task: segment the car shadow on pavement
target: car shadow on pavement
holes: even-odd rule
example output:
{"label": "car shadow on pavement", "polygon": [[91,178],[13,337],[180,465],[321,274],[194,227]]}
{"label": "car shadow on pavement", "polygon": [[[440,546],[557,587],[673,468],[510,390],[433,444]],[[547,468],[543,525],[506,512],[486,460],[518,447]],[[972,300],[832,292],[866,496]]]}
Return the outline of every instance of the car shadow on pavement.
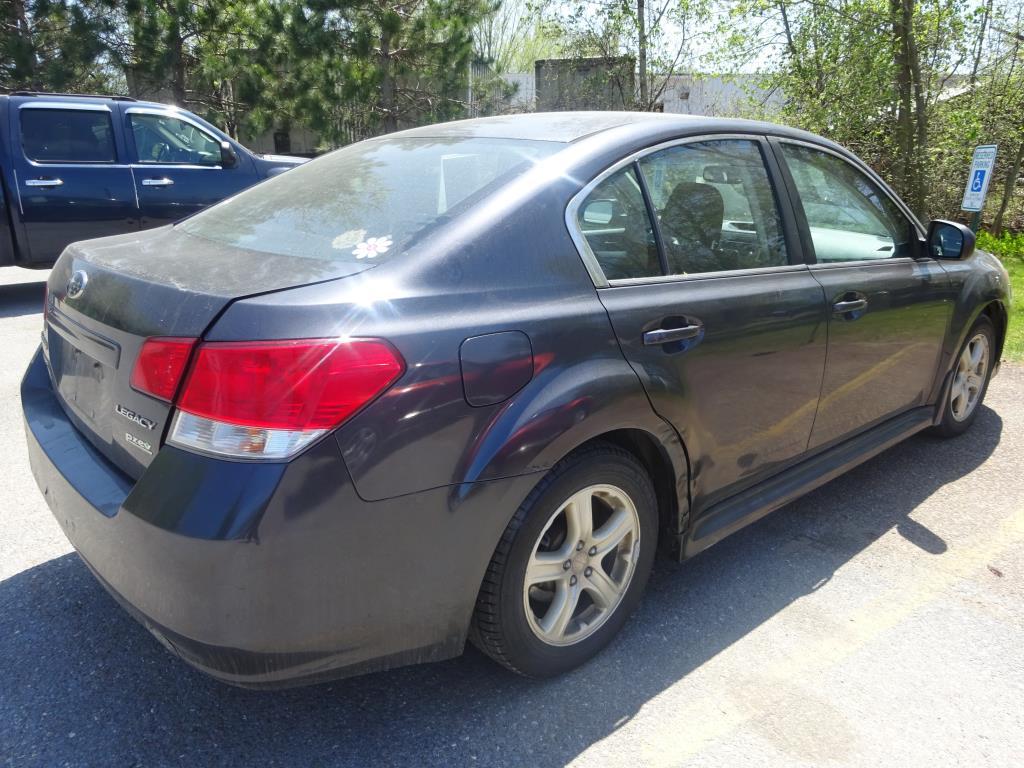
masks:
{"label": "car shadow on pavement", "polygon": [[310,688],[265,692],[238,689],[210,680],[171,656],[107,596],[75,554],[60,557],[0,582],[0,753],[15,765],[114,764],[119,765],[208,764],[265,765],[504,765],[561,766],[629,721],[644,704],[801,597],[821,587],[842,566],[892,528],[925,551],[941,558],[946,543],[910,516],[932,493],[979,467],[998,445],[1003,424],[996,412],[984,407],[968,437],[947,441],[917,436],[730,538],[684,566],[659,559],[640,610],[611,647],[591,663],[558,680],[528,681],[507,673],[471,649],[457,660],[375,674]]}
{"label": "car shadow on pavement", "polygon": [[42,310],[46,281],[30,282],[0,285],[0,318],[4,318],[35,314],[39,314]]}

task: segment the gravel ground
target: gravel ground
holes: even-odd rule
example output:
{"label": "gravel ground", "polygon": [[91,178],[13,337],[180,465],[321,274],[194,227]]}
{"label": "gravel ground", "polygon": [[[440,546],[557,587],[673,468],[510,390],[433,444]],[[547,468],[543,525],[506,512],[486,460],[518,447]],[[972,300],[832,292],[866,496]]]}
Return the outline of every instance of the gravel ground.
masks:
{"label": "gravel ground", "polygon": [[1005,365],[971,434],[951,442],[916,437],[725,541],[684,566],[658,561],[645,602],[619,639],[596,661],[561,679],[539,683],[517,679],[470,650],[461,659],[285,692],[248,692],[211,681],[172,657],[112,602],[82,565],[52,519],[28,472],[16,386],[38,340],[43,274],[0,269],[0,444],[6,446],[0,511],[0,764],[14,766],[143,765],[403,765],[640,766],[1024,765],[1024,401],[1024,367]]}

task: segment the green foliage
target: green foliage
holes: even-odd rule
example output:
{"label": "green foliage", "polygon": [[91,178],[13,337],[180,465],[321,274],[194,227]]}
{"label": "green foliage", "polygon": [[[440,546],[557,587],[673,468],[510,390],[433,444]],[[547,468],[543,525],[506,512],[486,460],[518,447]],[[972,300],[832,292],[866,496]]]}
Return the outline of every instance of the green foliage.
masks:
{"label": "green foliage", "polygon": [[1012,291],[1016,299],[1010,310],[1009,325],[1003,355],[1006,359],[1017,360],[1024,360],[1024,302],[1020,301],[1024,294],[1024,233],[1005,233],[1000,237],[996,237],[984,231],[978,233],[977,246],[998,256],[1006,268],[1010,276]]}
{"label": "green foliage", "polygon": [[1004,233],[998,237],[985,231],[980,231],[977,235],[977,247],[999,256],[1004,263],[1008,260],[1015,260],[1024,263],[1024,232],[1018,233]]}
{"label": "green foliage", "polygon": [[389,3],[369,0],[313,0],[307,3],[281,2],[266,5],[260,18],[266,33],[260,38],[259,55],[254,63],[267,87],[264,110],[282,111],[318,132],[332,143],[419,123],[447,119],[463,114],[472,48],[472,27],[493,7],[483,0],[393,0]]}
{"label": "green foliage", "polygon": [[113,0],[5,0],[0,7],[0,90],[63,90],[107,92],[124,87],[118,72],[110,66],[104,36],[110,32]]}
{"label": "green foliage", "polygon": [[[606,56],[618,64],[582,71],[601,94],[617,89],[619,105],[656,110],[674,74],[717,67],[725,73],[759,71],[759,99],[767,92],[785,94],[781,114],[751,104],[750,113],[805,128],[849,146],[888,179],[923,217],[965,218],[958,207],[973,146],[984,142],[1000,146],[983,221],[990,226],[1024,229],[1024,193],[1014,186],[1024,152],[1024,8],[1018,0],[571,0],[551,4],[535,0],[5,0],[0,7],[0,88],[130,93],[186,105],[242,139],[270,127],[308,126],[321,136],[326,147],[403,127],[466,115],[471,62],[497,72],[530,71],[538,58]],[[473,80],[475,110],[505,110],[510,86],[478,67]]]}
{"label": "green foliage", "polygon": [[246,135],[268,127],[300,122],[318,132],[329,145],[414,124],[464,115],[474,27],[497,9],[494,0],[254,0],[7,0],[0,14],[0,88],[110,92],[124,90],[122,71],[133,94],[174,102],[200,112],[233,135]]}
{"label": "green foliage", "polygon": [[494,0],[490,6],[487,13],[475,26],[473,32],[474,53],[477,60],[489,66],[497,73],[532,71],[536,60],[560,56],[562,52],[562,41],[560,35],[541,20],[536,10],[525,0]]}
{"label": "green foliage", "polygon": [[625,102],[626,106],[641,110],[657,109],[672,76],[685,69],[692,63],[693,45],[698,25],[709,19],[713,0],[573,0],[569,2],[547,3],[538,0],[533,7],[548,34],[560,39],[563,56],[578,59],[592,57],[610,58],[629,57],[636,62],[635,83],[615,83],[621,88],[629,87]]}
{"label": "green foliage", "polygon": [[957,97],[937,102],[931,116],[932,150],[929,161],[934,181],[933,210],[954,215],[958,210],[974,145],[995,143],[999,145],[996,166],[982,218],[984,223],[1005,225],[1018,230],[1024,227],[1024,197],[1019,189],[1004,199],[1004,193],[1015,169],[1015,157],[1024,139],[1024,25],[1022,21],[1024,6],[990,4],[977,9],[967,17],[963,35],[974,45],[966,57],[977,65],[977,78],[965,84],[963,93]]}
{"label": "green foliage", "polygon": [[[1020,144],[1024,109],[1024,57],[1021,52],[1021,9],[1007,0],[1005,6],[991,1],[981,6],[961,0],[847,0],[825,4],[810,0],[736,0],[723,26],[728,42],[718,52],[722,65],[733,70],[756,65],[762,72],[760,87],[785,93],[782,121],[825,135],[849,147],[886,177],[923,217],[963,217],[958,208],[973,147],[984,142],[1001,144],[995,184],[990,188],[989,207],[998,207],[1015,149]],[[911,20],[906,33],[902,30],[903,13]],[[913,39],[912,52],[903,48],[906,39]],[[900,89],[901,76],[906,78],[906,91]],[[740,19],[748,22],[738,32]]]}

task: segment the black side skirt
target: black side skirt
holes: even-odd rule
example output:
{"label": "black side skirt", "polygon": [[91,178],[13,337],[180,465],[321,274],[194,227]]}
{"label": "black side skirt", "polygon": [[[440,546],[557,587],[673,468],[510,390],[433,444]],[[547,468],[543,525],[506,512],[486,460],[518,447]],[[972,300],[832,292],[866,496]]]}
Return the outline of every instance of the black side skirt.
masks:
{"label": "black side skirt", "polygon": [[846,472],[934,423],[935,406],[925,406],[916,408],[882,423],[846,441],[824,451],[754,486],[709,507],[701,514],[684,546],[684,557],[691,557],[736,531]]}

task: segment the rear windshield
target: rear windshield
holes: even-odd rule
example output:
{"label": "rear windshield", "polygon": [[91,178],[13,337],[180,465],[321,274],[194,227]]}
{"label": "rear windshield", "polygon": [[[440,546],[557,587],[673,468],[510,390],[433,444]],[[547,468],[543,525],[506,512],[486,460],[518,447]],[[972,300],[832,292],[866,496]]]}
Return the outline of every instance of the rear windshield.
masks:
{"label": "rear windshield", "polygon": [[177,225],[184,231],[214,241],[268,253],[346,261],[382,261],[402,252],[442,224],[452,219],[566,145],[554,142],[473,138],[385,138],[354,144],[286,172],[237,195]]}

